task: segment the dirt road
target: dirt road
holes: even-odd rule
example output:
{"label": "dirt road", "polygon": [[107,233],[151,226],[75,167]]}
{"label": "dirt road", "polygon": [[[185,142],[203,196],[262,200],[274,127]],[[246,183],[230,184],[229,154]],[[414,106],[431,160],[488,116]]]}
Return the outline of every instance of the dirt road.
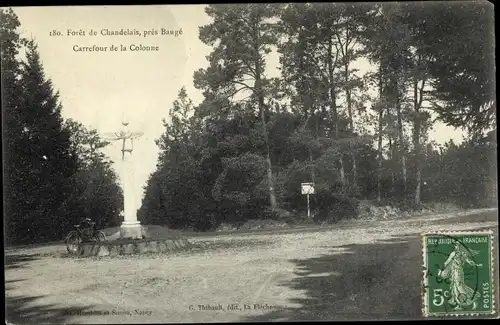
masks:
{"label": "dirt road", "polygon": [[76,259],[66,257],[58,251],[51,254],[48,248],[43,251],[32,249],[13,250],[6,253],[6,278],[7,320],[13,324],[56,323],[94,323],[209,322],[248,321],[384,319],[415,319],[421,316],[420,278],[421,274],[421,249],[418,236],[420,232],[439,228],[451,230],[494,229],[497,236],[497,211],[458,216],[427,217],[411,221],[374,222],[321,231],[282,233],[268,233],[194,238],[193,241],[205,243],[205,248],[168,255],[123,256],[114,258]]}

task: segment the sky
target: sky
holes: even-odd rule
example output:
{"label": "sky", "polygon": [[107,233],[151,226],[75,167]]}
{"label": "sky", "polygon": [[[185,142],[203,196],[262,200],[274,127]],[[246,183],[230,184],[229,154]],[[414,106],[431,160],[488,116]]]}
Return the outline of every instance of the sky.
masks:
{"label": "sky", "polygon": [[[190,98],[197,104],[202,100],[202,93],[193,87],[193,72],[207,66],[206,56],[212,50],[198,39],[198,27],[210,23],[210,18],[204,12],[204,5],[142,5],[138,6],[104,6],[20,7],[14,9],[20,20],[22,36],[36,39],[46,76],[53,81],[54,89],[59,90],[63,117],[75,119],[88,127],[97,129],[101,133],[118,131],[124,116],[129,123],[130,130],[145,133],[142,137],[134,142],[134,197],[138,208],[143,196],[143,189],[149,176],[155,169],[159,149],[154,142],[164,131],[162,119],[168,117],[169,110],[181,87],[185,87]],[[460,143],[463,132],[437,123],[429,138],[443,144],[450,139]],[[275,53],[268,60],[268,76],[278,76],[278,58]],[[119,143],[115,143],[104,150],[112,160],[117,161],[121,158]],[[158,47],[158,51],[131,51],[140,47]],[[110,35],[123,29],[133,35]],[[103,51],[84,51],[95,46],[101,48],[108,47]],[[366,62],[358,65],[361,70],[369,69]],[[121,51],[123,46],[128,51]],[[116,51],[111,50],[116,45]]]}

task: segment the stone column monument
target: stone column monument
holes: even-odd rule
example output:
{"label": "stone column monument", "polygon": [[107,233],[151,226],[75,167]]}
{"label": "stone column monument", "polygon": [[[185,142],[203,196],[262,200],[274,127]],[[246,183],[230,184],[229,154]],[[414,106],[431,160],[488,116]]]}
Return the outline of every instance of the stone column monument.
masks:
{"label": "stone column monument", "polygon": [[142,238],[142,227],[140,223],[137,219],[137,211],[134,193],[133,191],[134,183],[134,166],[132,158],[133,146],[133,140],[138,138],[144,134],[141,132],[130,132],[128,129],[128,122],[123,121],[121,131],[104,135],[105,140],[117,141],[122,140],[122,147],[121,149],[122,155],[120,163],[120,174],[119,176],[121,181],[124,200],[124,220],[120,228],[120,237],[136,239]]}

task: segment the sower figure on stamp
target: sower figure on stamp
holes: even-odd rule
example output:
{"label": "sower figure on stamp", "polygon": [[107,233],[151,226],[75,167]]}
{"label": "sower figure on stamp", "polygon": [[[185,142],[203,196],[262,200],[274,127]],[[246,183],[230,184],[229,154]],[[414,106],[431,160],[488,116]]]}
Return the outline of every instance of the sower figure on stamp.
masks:
{"label": "sower figure on stamp", "polygon": [[471,259],[472,255],[476,255],[479,253],[473,250],[469,251],[466,249],[458,242],[456,242],[453,250],[444,264],[444,269],[439,271],[438,276],[445,278],[450,278],[450,291],[451,297],[449,300],[450,305],[455,306],[453,310],[460,310],[465,306],[473,305],[472,309],[476,309],[477,304],[476,300],[480,297],[480,293],[466,285],[464,279],[464,274],[463,265],[466,263],[472,266],[481,267],[481,264],[477,264]]}

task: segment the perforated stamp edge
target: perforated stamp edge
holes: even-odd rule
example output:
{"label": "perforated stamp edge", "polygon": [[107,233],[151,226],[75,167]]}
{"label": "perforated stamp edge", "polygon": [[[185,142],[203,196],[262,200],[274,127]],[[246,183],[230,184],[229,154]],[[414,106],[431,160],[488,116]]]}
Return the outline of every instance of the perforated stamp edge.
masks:
{"label": "perforated stamp edge", "polygon": [[[466,231],[460,230],[456,231],[444,230],[435,230],[433,231],[427,231],[420,233],[422,249],[422,281],[421,286],[422,308],[422,315],[425,317],[448,317],[473,316],[496,315],[496,304],[495,281],[494,277],[495,273],[494,242],[494,234],[492,230],[474,230]],[[487,313],[470,313],[466,312],[462,313],[457,313],[437,314],[429,313],[428,298],[428,286],[427,267],[428,267],[426,237],[430,235],[446,235],[450,236],[475,235],[490,235],[490,271],[491,287],[492,305],[491,312]]]}

